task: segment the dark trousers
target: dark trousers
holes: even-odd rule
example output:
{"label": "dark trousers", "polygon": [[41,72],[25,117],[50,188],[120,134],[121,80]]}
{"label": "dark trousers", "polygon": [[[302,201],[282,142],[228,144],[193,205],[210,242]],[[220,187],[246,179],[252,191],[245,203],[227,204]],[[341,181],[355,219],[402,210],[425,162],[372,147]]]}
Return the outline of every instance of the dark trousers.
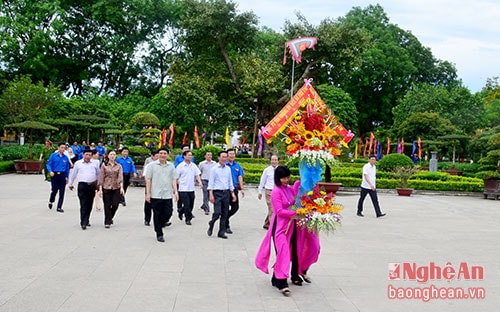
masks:
{"label": "dark trousers", "polygon": [[122,196],[120,193],[120,202],[123,203],[125,202],[125,194],[127,190],[129,185],[130,185],[130,173],[123,173],[123,185],[124,193]]}
{"label": "dark trousers", "polygon": [[50,181],[51,183],[51,192],[49,200],[50,203],[54,203],[56,195],[59,191],[59,197],[57,205],[57,209],[62,208],[64,197],[66,185],[66,176],[63,172],[59,174],[54,174]]}
{"label": "dark trousers", "polygon": [[190,192],[179,192],[179,201],[181,204],[181,208],[180,213],[185,215],[185,219],[186,221],[190,221],[193,217],[192,212],[194,204],[195,194],[194,190]]}
{"label": "dark trousers", "polygon": [[207,180],[202,180],[202,185],[203,201],[202,208],[205,212],[209,212],[210,211],[209,206],[209,196],[208,185],[209,181]]}
{"label": "dark trousers", "polygon": [[173,206],[173,202],[171,198],[169,199],[159,199],[151,198],[151,204],[153,211],[153,215],[154,229],[156,233],[157,237],[163,236],[163,232],[162,228],[170,218],[172,215]]}
{"label": "dark trousers", "polygon": [[148,223],[150,223],[152,215],[152,204],[146,201],[144,201],[144,221]]}
{"label": "dark trousers", "polygon": [[214,212],[211,221],[209,222],[210,228],[214,228],[213,227],[216,221],[220,218],[218,235],[224,235],[226,231],[226,227],[227,219],[229,212],[230,195],[231,195],[229,190],[221,191],[223,190],[214,190],[213,195],[215,200],[214,203]]}
{"label": "dark trousers", "polygon": [[113,223],[113,219],[115,215],[119,205],[120,199],[120,190],[118,189],[103,189],[103,194],[104,212],[105,218],[104,223],[105,225],[109,225]]}
{"label": "dark trousers", "polygon": [[378,200],[378,198],[376,190],[367,189],[362,187],[361,186],[360,197],[358,203],[357,213],[361,213],[363,210],[363,203],[367,194],[369,194],[371,199],[377,216],[381,215],[381,212]]}
{"label": "dark trousers", "polygon": [[78,187],[78,195],[80,203],[80,220],[81,218],[80,226],[88,226],[89,224],[90,215],[92,210],[95,195],[97,182],[89,183],[83,182],[79,182]]}
{"label": "dark trousers", "polygon": [[236,187],[234,190],[234,193],[236,197],[236,201],[234,201],[230,200],[230,207],[226,223],[226,228],[228,229],[230,228],[230,224],[229,220],[239,209],[239,203],[238,190]]}

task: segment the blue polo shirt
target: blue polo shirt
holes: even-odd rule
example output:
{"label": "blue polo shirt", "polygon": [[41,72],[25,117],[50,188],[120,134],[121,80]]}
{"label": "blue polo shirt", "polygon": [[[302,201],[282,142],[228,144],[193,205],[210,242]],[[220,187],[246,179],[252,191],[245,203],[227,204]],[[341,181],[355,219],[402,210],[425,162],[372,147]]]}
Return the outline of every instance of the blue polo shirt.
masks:
{"label": "blue polo shirt", "polygon": [[233,184],[234,187],[237,188],[238,182],[238,177],[240,176],[244,176],[244,172],[243,169],[238,162],[234,161],[232,165],[228,162],[226,162],[226,165],[230,167],[231,171],[232,178]]}
{"label": "blue polo shirt", "polygon": [[116,160],[116,162],[120,164],[122,166],[123,174],[136,173],[136,169],[133,161],[131,157],[124,158],[121,156],[119,156]]}
{"label": "blue polo shirt", "polygon": [[100,145],[96,146],[96,150],[98,151],[99,156],[103,156],[106,152],[106,150],[104,146],[98,146]]}
{"label": "blue polo shirt", "polygon": [[62,156],[58,153],[60,152],[54,152],[56,153],[52,153],[47,162],[47,170],[50,172],[64,172],[67,179],[68,177],[69,179],[70,167],[69,160],[67,156],[63,154]]}
{"label": "blue polo shirt", "polygon": [[[176,167],[181,163],[185,160],[184,159],[182,153],[178,155],[174,158],[174,167]],[[195,164],[196,164],[194,155],[191,160],[192,163]]]}

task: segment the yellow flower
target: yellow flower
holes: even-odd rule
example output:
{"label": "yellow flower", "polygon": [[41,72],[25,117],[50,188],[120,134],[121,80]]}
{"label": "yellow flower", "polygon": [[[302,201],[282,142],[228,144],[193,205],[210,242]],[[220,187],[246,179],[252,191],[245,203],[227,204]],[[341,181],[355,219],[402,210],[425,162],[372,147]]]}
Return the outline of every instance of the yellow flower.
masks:
{"label": "yellow flower", "polygon": [[292,143],[292,141],[288,136],[285,140],[285,142],[287,145]]}

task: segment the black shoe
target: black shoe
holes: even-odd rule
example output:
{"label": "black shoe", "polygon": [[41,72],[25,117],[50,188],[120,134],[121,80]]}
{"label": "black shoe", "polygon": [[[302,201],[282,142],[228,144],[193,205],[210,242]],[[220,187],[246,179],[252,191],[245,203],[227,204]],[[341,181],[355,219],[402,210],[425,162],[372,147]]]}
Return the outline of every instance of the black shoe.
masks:
{"label": "black shoe", "polygon": [[182,221],[183,220],[183,216],[182,213],[179,212],[178,214],[178,218]]}
{"label": "black shoe", "polygon": [[89,223],[88,222],[87,227],[91,227],[91,224]]}
{"label": "black shoe", "polygon": [[228,237],[227,236],[223,234],[219,234],[218,237],[223,239],[227,239]]}
{"label": "black shoe", "polygon": [[150,226],[150,222],[146,221],[144,223],[145,226]]}
{"label": "black shoe", "polygon": [[387,214],[383,213],[379,215],[378,214],[377,218],[383,217]]}
{"label": "black shoe", "polygon": [[157,236],[157,241],[160,242],[165,242],[164,237],[163,236],[159,236],[158,238]]}
{"label": "black shoe", "polygon": [[209,211],[205,211],[205,213],[204,211],[205,215],[209,215]]}
{"label": "black shoe", "polygon": [[123,204],[121,205],[126,206],[126,202],[125,201],[121,203]]}
{"label": "black shoe", "polygon": [[53,205],[53,203],[49,202],[48,204],[48,208],[51,209],[52,209]]}
{"label": "black shoe", "polygon": [[359,213],[358,211],[357,216],[361,217],[365,217],[364,216],[360,211]]}
{"label": "black shoe", "polygon": [[308,283],[312,283],[311,279],[306,275],[301,275],[301,276],[303,280],[304,281]]}
{"label": "black shoe", "polygon": [[232,230],[229,228],[227,228],[226,231],[227,234],[233,234]]}
{"label": "black shoe", "polygon": [[86,226],[84,225],[81,226],[82,230],[86,230]]}
{"label": "black shoe", "polygon": [[167,227],[171,225],[173,223],[169,222],[166,222],[163,227]]}
{"label": "black shoe", "polygon": [[270,227],[265,225],[264,224],[263,229],[268,230],[269,228]]}
{"label": "black shoe", "polygon": [[213,231],[213,224],[210,220],[209,225],[209,227],[207,231],[207,235],[210,236],[212,235]]}
{"label": "black shoe", "polygon": [[291,292],[288,288],[282,288],[284,289],[280,289],[281,293],[286,297],[290,296]]}
{"label": "black shoe", "polygon": [[61,208],[57,208],[57,212],[64,213],[64,210]]}
{"label": "black shoe", "polygon": [[190,220],[186,220],[185,223],[187,225],[192,225]]}

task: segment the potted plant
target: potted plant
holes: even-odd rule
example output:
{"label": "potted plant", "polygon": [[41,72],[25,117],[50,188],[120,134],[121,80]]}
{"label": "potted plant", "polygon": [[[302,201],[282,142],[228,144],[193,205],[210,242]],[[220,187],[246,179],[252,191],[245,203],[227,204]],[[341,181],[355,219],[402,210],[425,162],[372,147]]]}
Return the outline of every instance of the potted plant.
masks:
{"label": "potted plant", "polygon": [[394,177],[399,179],[400,181],[400,187],[396,188],[398,195],[403,196],[409,196],[412,194],[413,190],[414,189],[408,188],[408,180],[416,171],[417,173],[417,168],[413,166],[401,166],[396,169],[396,170],[394,174]]}
{"label": "potted plant", "polygon": [[318,185],[322,188],[328,193],[330,193],[330,192],[334,194],[339,190],[342,185],[342,183],[334,182],[332,182],[331,173],[331,168],[329,165],[325,165],[325,171],[324,178],[325,176],[324,182],[318,182]]}
{"label": "potted plant", "polygon": [[26,159],[18,160],[14,161],[17,173],[23,172],[28,173],[42,173],[43,163],[39,159],[35,159],[33,152],[33,146],[34,142],[33,135],[38,131],[57,131],[57,128],[42,122],[46,116],[49,108],[55,101],[62,97],[59,90],[51,86],[46,87],[41,83],[33,84],[30,77],[25,76],[9,83],[0,97],[0,105],[1,111],[9,124],[3,126],[7,129],[15,129],[22,133],[26,134],[29,140],[29,151]]}

